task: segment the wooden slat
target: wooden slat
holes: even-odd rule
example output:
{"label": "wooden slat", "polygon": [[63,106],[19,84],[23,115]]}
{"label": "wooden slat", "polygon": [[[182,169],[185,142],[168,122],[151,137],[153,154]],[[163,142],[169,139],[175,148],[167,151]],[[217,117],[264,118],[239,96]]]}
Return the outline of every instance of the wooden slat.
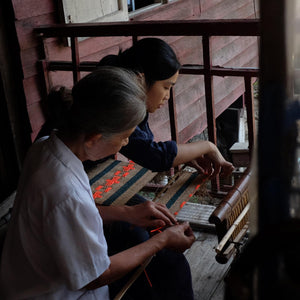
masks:
{"label": "wooden slat", "polygon": [[[239,77],[247,75],[251,77],[259,77],[259,72],[258,68],[252,67],[247,68],[213,67],[209,70],[204,69],[203,65],[197,65],[195,64],[191,65],[187,64],[182,66],[180,70],[180,74],[199,75],[209,74],[212,76],[219,76],[223,77],[228,76]],[[48,64],[48,71],[72,71],[72,63],[69,61],[50,61]],[[78,70],[83,71],[92,72],[96,67],[99,61],[82,61],[78,66]]]}
{"label": "wooden slat", "polygon": [[250,207],[250,203],[248,203],[245,207],[240,213],[239,215],[231,226],[228,230],[227,232],[219,243],[215,250],[216,250],[217,253],[221,252],[223,248],[227,242],[232,236],[233,233],[238,226],[242,221],[242,220],[246,215],[248,212]]}
{"label": "wooden slat", "polygon": [[[235,248],[234,244],[237,240],[237,238],[241,239],[246,233],[245,227],[248,223],[248,211],[250,206],[249,199],[249,193],[248,188],[250,177],[249,169],[246,169],[242,177],[235,184],[208,219],[210,223],[215,224],[216,232],[218,237],[219,245],[215,248],[217,253],[216,260],[221,263],[226,263],[229,256],[235,253]],[[225,251],[227,255],[224,255]]]}
{"label": "wooden slat", "polygon": [[224,19],[233,18],[230,16],[234,15],[237,19],[242,17],[246,19],[249,15],[249,14],[253,12],[253,8],[250,6],[247,10],[243,10],[243,7],[248,4],[253,4],[251,0],[246,1],[244,0],[236,0],[233,6],[233,3],[229,0],[221,0],[223,1],[213,2],[210,5],[210,9],[206,9],[202,12],[203,16],[203,18],[208,19]]}
{"label": "wooden slat", "polygon": [[130,19],[136,21],[143,20],[147,21],[152,20],[171,20],[182,19],[186,20],[193,15],[194,0],[186,0],[184,1],[169,1],[169,3],[164,5],[158,5],[142,12],[142,11],[135,14],[130,14]]}
{"label": "wooden slat", "polygon": [[214,294],[216,290],[224,281],[224,277],[227,272],[230,265],[230,261],[226,264],[222,264],[218,263],[215,259],[215,252],[211,250],[213,249],[217,241],[216,236],[212,234],[205,232],[196,232],[196,236],[197,238],[195,242],[185,255],[190,265],[192,275],[192,279],[194,292],[194,299],[201,300],[216,299],[224,299],[223,297],[217,298]]}
{"label": "wooden slat", "polygon": [[[250,179],[249,169],[247,169],[243,175],[224,199],[223,199],[210,218],[210,222],[215,224],[218,225],[222,223],[225,219],[229,218],[229,217],[236,206],[237,204],[241,203],[242,200],[243,204],[243,208],[245,207],[248,201],[248,187]],[[231,224],[230,224],[228,228],[227,229],[229,228]]]}
{"label": "wooden slat", "polygon": [[219,263],[223,264],[227,263],[230,258],[236,253],[238,247],[239,248],[240,248],[242,240],[247,233],[249,225],[250,224],[246,223],[234,240],[225,247],[222,252],[216,254],[215,258]]}
{"label": "wooden slat", "polygon": [[40,1],[38,6],[36,1],[32,0],[12,0],[12,5],[13,3],[15,17],[17,20],[29,18],[33,16],[37,16],[46,14],[52,12],[54,12],[56,7],[54,1]]}

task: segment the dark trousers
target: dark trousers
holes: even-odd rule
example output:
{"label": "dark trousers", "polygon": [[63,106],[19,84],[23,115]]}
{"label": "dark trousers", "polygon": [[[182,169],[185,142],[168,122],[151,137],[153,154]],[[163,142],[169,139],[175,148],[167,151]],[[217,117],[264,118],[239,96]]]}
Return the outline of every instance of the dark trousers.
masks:
{"label": "dark trousers", "polygon": [[[175,300],[194,300],[193,293],[190,267],[184,255],[167,249],[163,249],[154,256],[145,270],[138,278],[128,290],[122,299],[127,300]],[[118,222],[104,227],[108,247],[108,251],[110,256],[140,243],[150,238],[147,231],[141,228],[136,227],[124,222]],[[110,298],[113,299],[135,272],[132,272],[121,279],[109,285],[110,294]],[[147,201],[137,195],[133,199],[129,201],[128,205],[133,205],[139,202]],[[151,287],[146,275],[147,274],[152,286]]]}

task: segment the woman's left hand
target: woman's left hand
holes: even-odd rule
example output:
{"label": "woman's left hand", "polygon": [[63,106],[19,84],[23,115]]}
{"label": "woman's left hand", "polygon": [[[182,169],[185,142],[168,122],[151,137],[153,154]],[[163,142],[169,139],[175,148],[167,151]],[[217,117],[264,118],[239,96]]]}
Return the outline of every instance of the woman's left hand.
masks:
{"label": "woman's left hand", "polygon": [[128,222],[134,225],[146,228],[155,228],[159,227],[170,226],[178,223],[175,217],[169,210],[165,205],[157,203],[151,201],[147,201],[140,204],[128,207],[129,208],[128,215]]}
{"label": "woman's left hand", "polygon": [[191,161],[186,164],[189,166],[195,168],[198,172],[208,176],[211,176],[214,170],[213,167],[212,161],[208,158],[203,155],[198,158]]}
{"label": "woman's left hand", "polygon": [[205,158],[210,160],[213,170],[211,177],[214,177],[219,174],[225,177],[230,175],[234,169],[234,167],[232,163],[228,161],[226,161],[218,149],[214,144],[211,144],[211,146],[213,150],[205,154]]}

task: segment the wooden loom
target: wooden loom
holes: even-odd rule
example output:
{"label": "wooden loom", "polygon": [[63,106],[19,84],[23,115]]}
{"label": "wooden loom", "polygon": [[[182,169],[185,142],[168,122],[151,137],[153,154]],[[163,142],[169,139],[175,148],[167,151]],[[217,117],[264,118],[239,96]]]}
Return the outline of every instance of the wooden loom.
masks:
{"label": "wooden loom", "polygon": [[[109,159],[87,171],[94,199],[97,204],[106,205],[123,205],[133,196],[141,190],[148,182],[152,180],[157,173],[151,171],[136,164],[131,161],[125,162],[112,159]],[[175,216],[202,185],[206,181],[207,177],[199,175],[197,172],[190,172],[182,170],[175,174],[169,182],[157,195],[153,201],[165,204]],[[147,266],[151,261],[153,257],[150,257],[137,269],[132,276],[115,297],[114,300],[120,300],[134,282],[144,271]]]}
{"label": "wooden loom", "polygon": [[[87,171],[90,182],[95,202],[102,205],[123,205],[158,174],[136,164],[131,161],[125,162],[112,159],[108,160]],[[247,220],[249,205],[248,185],[250,176],[247,170],[234,186],[230,190],[217,208],[213,210],[210,216],[205,216],[209,222],[215,225],[215,229],[218,237],[219,243],[216,249],[217,253],[216,260],[221,263],[225,263],[228,259],[236,250],[235,246],[242,238],[246,233],[248,226]],[[153,200],[166,205],[173,214],[177,215],[191,198],[208,179],[208,176],[200,175],[196,172],[192,172],[182,169],[176,173],[165,187],[161,189]],[[145,269],[151,260],[150,257],[144,264],[140,266],[114,299],[115,300],[121,299],[131,285]]]}
{"label": "wooden loom", "polygon": [[246,170],[234,186],[228,193],[211,215],[208,222],[215,224],[217,236],[219,243],[215,250],[217,251],[216,260],[220,263],[226,263],[231,256],[238,250],[242,240],[245,236],[247,232],[249,223],[248,219],[250,206],[249,199],[249,193],[248,189],[250,178],[250,172],[248,168]]}
{"label": "wooden loom", "polygon": [[[236,252],[241,241],[247,232],[248,228],[249,195],[248,188],[250,177],[249,167],[226,194],[217,208],[211,207],[208,215],[202,211],[200,213],[215,229],[219,243],[215,250],[217,251],[216,260],[221,263],[226,263],[231,256]],[[95,202],[102,205],[123,205],[158,174],[136,164],[131,161],[127,162],[111,159],[107,160],[88,171],[88,174]],[[173,214],[178,215],[179,212],[184,211],[183,207],[188,203],[191,198],[208,179],[207,176],[200,175],[196,172],[192,172],[182,169],[176,173],[165,187],[161,189],[153,200],[166,205]],[[202,222],[201,225],[204,230],[206,225]],[[196,209],[192,205],[191,210]],[[194,222],[191,219],[190,223]]]}
{"label": "wooden loom", "polygon": [[[109,159],[104,162],[99,164],[91,169],[87,171],[95,201],[97,204],[106,205],[124,205],[130,198],[136,194],[149,182],[157,175],[157,172],[153,172],[131,161],[127,162],[111,159]],[[166,186],[162,188],[153,201],[161,203],[166,205],[175,216],[184,205],[195,193],[207,179],[205,176],[200,175],[196,172],[190,172],[182,170],[175,174]]]}

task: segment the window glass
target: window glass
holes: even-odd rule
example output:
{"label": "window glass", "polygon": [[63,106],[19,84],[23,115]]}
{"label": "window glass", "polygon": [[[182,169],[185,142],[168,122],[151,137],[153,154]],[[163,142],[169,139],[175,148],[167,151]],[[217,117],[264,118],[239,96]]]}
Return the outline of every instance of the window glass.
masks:
{"label": "window glass", "polygon": [[128,12],[134,11],[141,8],[148,6],[155,3],[161,3],[161,1],[159,0],[127,0],[128,8]]}

